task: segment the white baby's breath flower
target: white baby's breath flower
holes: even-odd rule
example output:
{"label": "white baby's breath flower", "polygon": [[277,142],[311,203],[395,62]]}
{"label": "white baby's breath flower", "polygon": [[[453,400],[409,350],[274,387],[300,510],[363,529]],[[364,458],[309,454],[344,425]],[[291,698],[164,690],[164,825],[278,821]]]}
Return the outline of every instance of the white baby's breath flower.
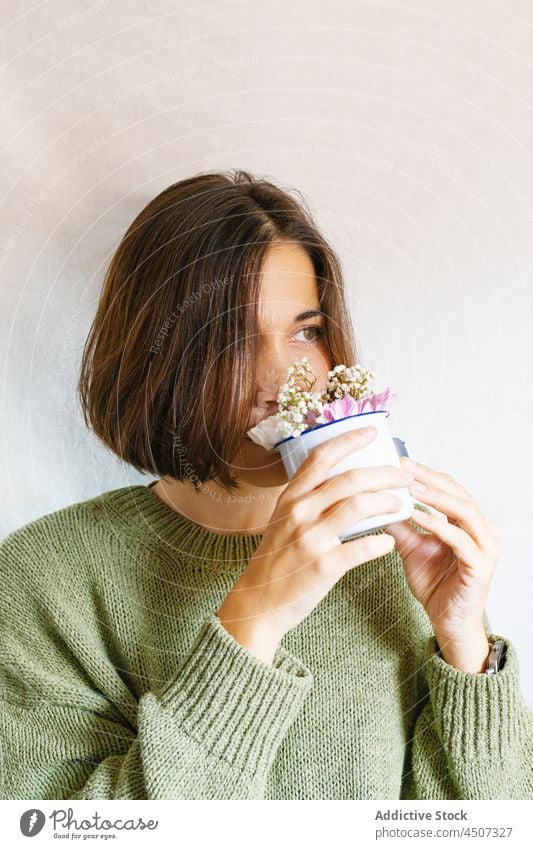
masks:
{"label": "white baby's breath flower", "polygon": [[365,368],[360,363],[350,367],[342,364],[336,366],[327,373],[327,390],[320,396],[323,403],[331,402],[337,399],[341,399],[346,395],[351,395],[356,401],[373,394],[373,389],[369,382],[376,376],[373,372]]}

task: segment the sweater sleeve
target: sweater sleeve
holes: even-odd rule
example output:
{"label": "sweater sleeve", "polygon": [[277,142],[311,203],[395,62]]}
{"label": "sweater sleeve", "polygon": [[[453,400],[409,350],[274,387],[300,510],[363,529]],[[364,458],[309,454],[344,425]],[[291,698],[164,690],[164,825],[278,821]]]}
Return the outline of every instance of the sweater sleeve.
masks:
{"label": "sweater sleeve", "polygon": [[[439,655],[434,634],[427,640],[425,666],[422,672],[423,688],[413,733],[408,745],[400,799],[533,799],[533,717],[522,696],[519,683],[519,666],[515,648],[509,640],[505,640],[507,648],[503,668],[493,675],[466,673],[450,665]],[[490,642],[505,638],[489,632],[485,627]]]}
{"label": "sweater sleeve", "polygon": [[157,692],[148,691],[139,699],[136,730],[117,721],[117,713],[103,709],[90,710],[84,705],[54,703],[53,699],[16,700],[6,694],[17,692],[17,668],[0,663],[0,685],[10,684],[0,690],[0,791],[3,799],[263,799],[269,770],[278,749],[313,685],[312,672],[280,645],[270,666],[248,651],[226,631],[214,613],[202,625],[188,654],[181,660],[174,676]]}

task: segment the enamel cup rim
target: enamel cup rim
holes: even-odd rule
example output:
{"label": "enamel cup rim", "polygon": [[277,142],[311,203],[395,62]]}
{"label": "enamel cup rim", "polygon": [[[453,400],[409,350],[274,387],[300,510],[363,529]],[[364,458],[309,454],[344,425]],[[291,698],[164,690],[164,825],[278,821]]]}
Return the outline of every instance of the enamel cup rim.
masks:
{"label": "enamel cup rim", "polygon": [[275,449],[282,444],[292,439],[298,439],[315,432],[320,429],[325,428],[343,421],[353,418],[359,418],[364,416],[380,414],[385,414],[386,418],[390,416],[390,411],[384,410],[372,410],[340,418],[330,422],[326,422],[313,427],[309,428],[298,435],[291,435],[275,443],[274,448]]}

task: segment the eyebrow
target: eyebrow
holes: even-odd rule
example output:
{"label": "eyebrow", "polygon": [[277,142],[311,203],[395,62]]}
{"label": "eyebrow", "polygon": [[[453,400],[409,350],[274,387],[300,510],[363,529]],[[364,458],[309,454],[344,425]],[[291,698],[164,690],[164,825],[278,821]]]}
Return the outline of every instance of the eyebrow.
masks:
{"label": "eyebrow", "polygon": [[295,323],[319,316],[320,317],[324,317],[324,313],[319,310],[307,310],[297,315],[294,319]]}

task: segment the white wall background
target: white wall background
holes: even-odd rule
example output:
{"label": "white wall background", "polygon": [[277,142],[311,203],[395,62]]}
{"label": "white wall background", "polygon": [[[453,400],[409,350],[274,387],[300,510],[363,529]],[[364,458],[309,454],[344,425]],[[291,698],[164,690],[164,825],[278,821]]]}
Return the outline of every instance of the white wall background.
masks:
{"label": "white wall background", "polygon": [[533,6],[525,0],[398,0],[391,2],[348,0],[237,0],[203,3],[193,0],[52,0],[39,4],[9,0],[3,4],[0,120],[3,136],[0,245],[2,380],[2,464],[0,537],[44,514],[126,484],[150,481],[119,462],[83,429],[74,393],[81,350],[93,316],[105,268],[126,226],[149,199],[172,182],[202,170],[242,167],[303,191],[343,261],[364,362],[399,394],[391,424],[405,438],[412,457],[455,476],[503,532],[503,551],[493,582],[488,609],[492,629],[513,639],[519,651],[524,695],[533,707],[532,591],[530,575],[533,568],[531,428],[533,167]]}

